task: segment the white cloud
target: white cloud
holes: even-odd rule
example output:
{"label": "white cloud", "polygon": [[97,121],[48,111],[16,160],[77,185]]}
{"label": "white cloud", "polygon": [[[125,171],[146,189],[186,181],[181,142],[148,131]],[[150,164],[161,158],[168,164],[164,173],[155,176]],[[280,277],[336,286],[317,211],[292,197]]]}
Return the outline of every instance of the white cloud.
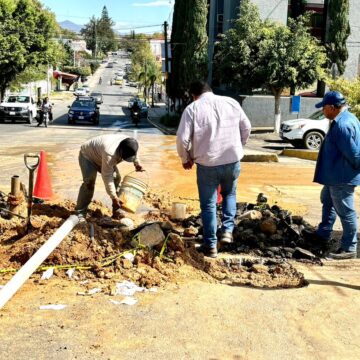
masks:
{"label": "white cloud", "polygon": [[173,6],[174,0],[162,0],[158,1],[154,1],[147,3],[133,3],[132,5],[136,7],[152,7],[169,6]]}

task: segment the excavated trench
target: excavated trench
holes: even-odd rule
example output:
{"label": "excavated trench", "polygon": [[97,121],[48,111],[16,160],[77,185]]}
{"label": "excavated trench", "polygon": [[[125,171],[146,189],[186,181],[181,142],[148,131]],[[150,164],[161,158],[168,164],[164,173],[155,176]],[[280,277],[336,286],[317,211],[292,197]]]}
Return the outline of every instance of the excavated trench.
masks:
{"label": "excavated trench", "polygon": [[[154,195],[149,194],[146,199],[149,206],[158,208],[147,213],[145,219],[133,216],[131,220],[112,220],[110,210],[99,202],[92,202],[88,215],[87,221],[79,224],[74,229],[50,255],[34,277],[40,277],[41,272],[53,266],[55,275],[65,280],[67,269],[75,269],[73,279],[81,281],[90,279],[117,280],[131,280],[144,287],[163,286],[167,283],[198,279],[209,282],[220,282],[226,284],[251,286],[265,288],[284,288],[305,286],[307,283],[302,273],[298,272],[294,260],[321,264],[320,256],[326,251],[309,243],[301,236],[301,230],[309,225],[300,217],[296,217],[275,205],[271,207],[265,202],[256,204],[238,203],[234,236],[234,243],[220,248],[218,259],[209,259],[196,251],[194,243],[202,241],[202,225],[200,216],[193,215],[182,221],[171,221]],[[0,216],[0,277],[6,280],[30,258],[74,210],[74,204],[70,200],[58,203],[35,204],[33,208],[32,227],[30,232],[26,233],[23,220],[15,218],[10,220]]]}

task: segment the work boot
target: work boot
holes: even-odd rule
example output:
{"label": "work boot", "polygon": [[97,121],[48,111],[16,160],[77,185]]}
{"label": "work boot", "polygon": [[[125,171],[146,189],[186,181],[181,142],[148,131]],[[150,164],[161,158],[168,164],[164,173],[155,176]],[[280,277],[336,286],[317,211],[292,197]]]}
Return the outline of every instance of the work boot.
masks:
{"label": "work boot", "polygon": [[330,241],[330,239],[327,239],[319,235],[316,231],[316,230],[307,229],[303,229],[301,234],[305,240],[306,240],[315,244],[317,243],[320,245],[327,245]]}
{"label": "work boot", "polygon": [[357,258],[357,254],[356,251],[348,251],[344,250],[341,248],[340,247],[337,251],[329,253],[330,254],[326,257],[329,259],[336,260],[342,260],[353,259]]}
{"label": "work boot", "polygon": [[233,243],[233,237],[232,233],[228,232],[223,232],[221,235],[220,239],[220,243],[225,244],[229,244]]}
{"label": "work boot", "polygon": [[197,252],[202,253],[204,256],[212,258],[216,258],[218,253],[216,248],[211,248],[207,245],[205,244],[203,244],[196,248]]}

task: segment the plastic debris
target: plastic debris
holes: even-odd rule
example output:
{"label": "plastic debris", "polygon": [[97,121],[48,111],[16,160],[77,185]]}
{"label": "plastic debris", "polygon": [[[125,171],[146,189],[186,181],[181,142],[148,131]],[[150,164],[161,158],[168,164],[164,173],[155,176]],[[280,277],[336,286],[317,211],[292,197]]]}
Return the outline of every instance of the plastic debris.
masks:
{"label": "plastic debris", "polygon": [[53,276],[54,272],[54,268],[50,268],[45,271],[43,273],[41,277],[41,280],[47,280],[51,278]]}
{"label": "plastic debris", "polygon": [[123,257],[123,258],[128,260],[132,263],[134,262],[135,256],[131,253],[126,253]]}
{"label": "plastic debris", "polygon": [[130,281],[125,280],[119,283],[116,283],[116,286],[115,295],[119,295],[130,296],[134,295],[135,292],[145,292],[146,290],[146,288],[137,286],[136,284]]}
{"label": "plastic debris", "polygon": [[59,304],[51,304],[47,305],[43,305],[38,308],[41,310],[62,310],[67,307],[67,305]]}
{"label": "plastic debris", "polygon": [[66,275],[71,279],[75,271],[75,269],[69,269],[66,271]]}
{"label": "plastic debris", "polygon": [[89,290],[86,292],[77,292],[77,295],[85,296],[89,296],[93,295],[97,293],[101,293],[99,292],[103,291],[99,288],[94,288],[90,290]]}
{"label": "plastic debris", "polygon": [[138,300],[132,297],[128,296],[123,299],[124,300],[118,301],[110,299],[109,301],[114,304],[117,305],[123,304],[128,305],[135,305],[138,301]]}

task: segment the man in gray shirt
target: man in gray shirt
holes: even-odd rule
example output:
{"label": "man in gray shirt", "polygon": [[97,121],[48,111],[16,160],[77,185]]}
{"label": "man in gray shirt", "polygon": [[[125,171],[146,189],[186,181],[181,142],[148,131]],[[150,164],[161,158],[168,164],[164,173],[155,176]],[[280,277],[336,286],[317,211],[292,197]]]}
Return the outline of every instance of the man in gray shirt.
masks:
{"label": "man in gray shirt", "polygon": [[209,85],[202,81],[197,81],[190,85],[190,93],[194,100],[183,112],[177,134],[177,150],[185,170],[190,170],[195,162],[197,166],[197,181],[203,225],[204,244],[198,250],[207,256],[215,258],[217,254],[217,230],[216,211],[217,191],[219,184],[221,188],[221,194],[223,198],[222,208],[223,212],[220,243],[232,243],[232,234],[234,227],[234,219],[236,212],[236,193],[238,178],[240,174],[240,160],[244,154],[243,148],[249,137],[252,125],[238,102],[231,98],[213,94]]}
{"label": "man in gray shirt", "polygon": [[97,173],[100,172],[107,192],[112,200],[113,208],[113,216],[120,209],[122,204],[118,197],[118,189],[121,179],[117,164],[123,161],[133,162],[136,171],[144,171],[137,158],[138,144],[136,140],[132,138],[117,134],[107,134],[92,138],[84,143],[81,147],[79,155],[79,163],[83,178],[83,182],[80,189],[77,201],[76,210],[80,213],[85,214],[94,194],[95,184]]}

